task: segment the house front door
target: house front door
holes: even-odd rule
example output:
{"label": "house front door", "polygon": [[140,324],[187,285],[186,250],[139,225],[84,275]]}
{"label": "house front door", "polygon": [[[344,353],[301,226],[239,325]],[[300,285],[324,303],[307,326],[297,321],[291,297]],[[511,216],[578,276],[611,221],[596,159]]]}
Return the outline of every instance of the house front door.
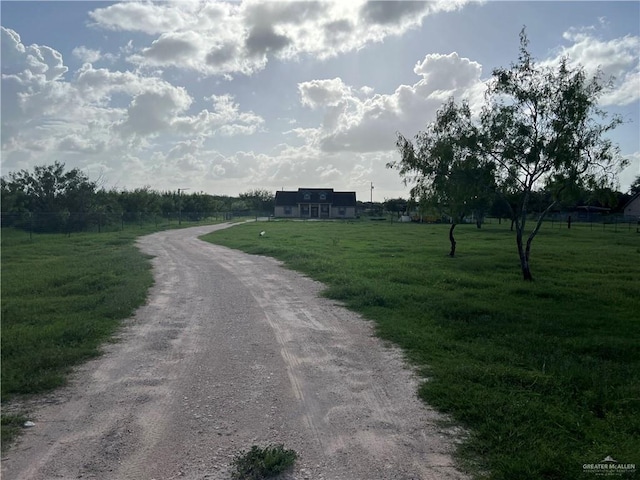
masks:
{"label": "house front door", "polygon": [[312,207],[311,205],[311,217],[314,218],[318,218],[319,214],[319,209],[317,205],[313,205]]}
{"label": "house front door", "polygon": [[330,215],[329,205],[327,204],[324,204],[320,205],[320,217],[323,218],[328,218]]}

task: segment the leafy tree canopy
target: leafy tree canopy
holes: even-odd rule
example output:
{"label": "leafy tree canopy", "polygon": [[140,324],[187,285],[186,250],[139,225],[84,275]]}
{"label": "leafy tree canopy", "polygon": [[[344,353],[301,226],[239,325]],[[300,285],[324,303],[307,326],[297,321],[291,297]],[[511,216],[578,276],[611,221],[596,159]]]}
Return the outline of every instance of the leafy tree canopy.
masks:
{"label": "leafy tree canopy", "polygon": [[268,211],[273,210],[274,206],[275,196],[272,191],[261,189],[253,189],[239,195],[240,200],[244,201],[248,208],[255,210]]}
{"label": "leafy tree canopy", "polygon": [[633,195],[640,193],[640,175],[638,175],[633,182],[630,187],[629,192]]}
{"label": "leafy tree canopy", "polygon": [[[463,215],[472,199],[493,192],[504,199],[511,212],[516,228],[516,241],[524,280],[532,280],[529,262],[532,242],[539,230],[546,214],[566,193],[582,188],[600,190],[613,186],[618,168],[625,162],[606,134],[622,122],[619,117],[609,117],[598,105],[598,100],[611,84],[604,81],[600,72],[589,79],[582,66],[572,67],[566,57],[556,66],[538,65],[528,51],[528,41],[524,28],[520,35],[520,54],[517,62],[508,68],[497,68],[493,72],[479,116],[474,116],[466,102],[457,105],[452,98],[441,107],[434,122],[417,135],[414,143],[399,134],[397,144],[401,158],[387,166],[397,169],[406,182],[414,185],[411,191],[412,196],[422,196],[449,210],[453,221]],[[541,187],[552,193],[546,204],[540,211],[532,228],[527,230],[530,202],[533,192]],[[452,255],[455,247],[451,229]]]}
{"label": "leafy tree canopy", "polygon": [[408,203],[406,199],[400,198],[395,199],[385,199],[384,203],[384,207],[386,211],[397,213],[406,212]]}

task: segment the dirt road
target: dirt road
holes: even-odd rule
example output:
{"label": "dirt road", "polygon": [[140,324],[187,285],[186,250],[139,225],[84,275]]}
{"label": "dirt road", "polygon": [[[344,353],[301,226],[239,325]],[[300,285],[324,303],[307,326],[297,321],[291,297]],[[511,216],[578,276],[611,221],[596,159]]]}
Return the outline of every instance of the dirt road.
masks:
{"label": "dirt road", "polygon": [[454,479],[464,478],[453,466],[450,455],[455,435],[436,424],[441,417],[423,405],[416,397],[417,382],[399,354],[374,337],[371,324],[329,300],[318,297],[322,285],[283,268],[273,259],[248,255],[198,240],[198,236],[224,226],[211,226],[156,233],[139,239],[140,249],[153,256],[155,282],[146,305],[125,323],[118,342],[107,346],[103,356],[77,369],[70,386],[52,395],[33,412],[34,427],[2,458],[2,480],[101,479],[110,480],[229,479],[229,462],[241,450],[256,444],[281,443],[299,453],[295,470],[286,478],[319,480]]}

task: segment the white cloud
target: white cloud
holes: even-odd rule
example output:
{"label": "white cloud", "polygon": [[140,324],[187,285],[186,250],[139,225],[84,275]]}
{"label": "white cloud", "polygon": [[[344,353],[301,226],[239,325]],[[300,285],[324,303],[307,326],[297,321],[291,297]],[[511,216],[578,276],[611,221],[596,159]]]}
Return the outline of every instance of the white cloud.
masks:
{"label": "white cloud", "polygon": [[19,35],[15,31],[2,27],[2,52],[4,71],[9,71],[24,83],[42,83],[55,81],[61,79],[68,69],[63,63],[61,54],[57,51],[47,46],[42,46],[34,44],[27,46],[23,45]]}
{"label": "white cloud", "polygon": [[77,58],[84,62],[89,63],[94,63],[101,59],[102,56],[100,50],[90,49],[84,46],[80,46],[72,49],[72,54]]}
{"label": "white cloud", "polygon": [[[237,193],[253,188],[279,189],[330,185],[337,189],[356,190],[359,199],[369,199],[369,181],[375,183],[375,201],[405,191],[396,172],[384,167],[395,156],[396,131],[410,138],[435,118],[435,112],[448,97],[468,98],[473,108],[483,103],[485,87],[480,63],[454,53],[429,53],[427,41],[414,66],[415,80],[386,87],[347,83],[338,71],[327,70],[326,78],[307,77],[289,92],[281,84],[282,101],[269,119],[270,109],[281,97],[257,100],[254,112],[246,103],[275,92],[269,89],[271,71],[235,82],[211,81],[210,74],[231,80],[233,76],[254,74],[275,60],[292,60],[286,68],[297,75],[302,73],[294,62],[304,60],[301,65],[359,50],[419,26],[427,14],[461,7],[466,1],[454,2],[275,1],[215,2],[178,0],[163,2],[122,2],[90,12],[93,24],[106,38],[123,42],[118,50],[106,51],[107,43],[100,44],[100,51],[81,44],[70,53],[85,64],[74,72],[69,72],[60,53],[48,46],[24,45],[16,31],[2,28],[2,169],[25,168],[57,159],[108,174],[108,182],[116,187],[150,185],[158,189],[182,187],[214,193]],[[566,46],[554,52],[551,62],[566,54],[592,72],[600,65],[606,75],[616,75],[616,89],[603,98],[604,105],[628,105],[638,101],[640,90],[637,35],[608,40],[597,38],[597,28],[570,31],[565,34]],[[632,165],[621,175],[621,183],[638,175],[640,153],[631,154]],[[128,67],[115,69],[115,59],[128,60]],[[256,134],[249,142],[229,137]],[[285,103],[297,92],[298,105]],[[401,44],[410,52],[417,46]],[[372,68],[363,61],[357,68]]]}
{"label": "white cloud", "polygon": [[391,35],[399,35],[408,30],[419,26],[428,14],[460,8],[467,0],[428,2],[367,2],[363,0],[351,1],[292,1],[270,2],[252,0],[240,3],[226,2],[215,3],[179,2],[156,3],[124,2],[93,10],[90,14],[96,27],[119,31],[134,31],[159,36],[148,45],[129,56],[128,60],[140,66],[158,66],[190,69],[206,75],[250,74],[264,68],[270,58],[291,59],[306,55],[324,59],[362,48],[368,44],[381,41]]}
{"label": "white cloud", "polygon": [[302,105],[314,108],[332,106],[338,105],[346,99],[352,96],[351,87],[345,85],[341,79],[337,77],[333,79],[314,80],[298,84],[298,88]]}
{"label": "white cloud", "polygon": [[625,155],[625,157],[629,163],[627,167],[619,173],[618,180],[624,192],[629,187],[640,174],[640,151],[635,152],[630,154]]}
{"label": "white cloud", "polygon": [[401,85],[391,94],[375,94],[368,88],[357,89],[344,84],[340,78],[302,82],[298,87],[301,103],[312,108],[325,108],[323,126],[308,136],[326,152],[348,151],[367,152],[395,150],[396,131],[408,136],[412,136],[434,118],[437,110],[448,97],[467,98],[474,103],[485,87],[481,79],[481,65],[466,58],[462,58],[456,52],[446,55],[430,54],[416,64],[414,72],[423,78],[413,85]]}
{"label": "white cloud", "polygon": [[22,45],[19,33],[1,26],[2,64],[2,141],[4,145],[18,137],[26,138],[26,134],[21,127],[36,117],[46,121],[55,116],[57,110],[74,110],[74,99],[69,95],[69,85],[62,80],[68,69],[64,64],[60,53],[48,47],[34,44],[29,46]]}
{"label": "white cloud", "polygon": [[431,91],[443,90],[444,91],[454,91],[461,88],[467,88],[479,79],[482,69],[480,64],[465,58],[460,58],[456,51],[447,55],[439,54],[427,54],[422,62],[417,62],[414,68],[415,74],[423,76],[423,85]]}
{"label": "white cloud", "polygon": [[149,48],[143,49],[142,54],[145,58],[151,61],[155,61],[160,65],[172,63],[178,61],[182,58],[188,58],[198,51],[196,44],[198,37],[192,32],[180,32],[174,33],[162,34],[158,39],[154,41]]}
{"label": "white cloud", "polygon": [[377,25],[385,25],[406,22],[414,22],[416,17],[420,17],[430,6],[425,2],[417,2],[413,1],[399,2],[394,1],[390,2],[376,1],[374,2],[367,2],[362,5],[360,11],[361,18],[370,24]]}
{"label": "white cloud", "polygon": [[104,8],[98,8],[88,14],[101,28],[117,31],[137,31],[151,35],[174,30],[189,25],[191,13],[183,8],[177,8],[169,3],[163,4],[156,4],[149,2],[124,2],[114,4]]}
{"label": "white cloud", "polygon": [[[275,189],[286,188],[294,189],[301,186],[316,187],[331,185],[336,189],[364,191],[371,180],[372,171],[382,172],[386,163],[390,158],[389,153],[363,153],[343,152],[327,153],[309,145],[294,147],[282,144],[279,149],[271,155],[248,152],[241,152],[232,157],[237,163],[237,168],[244,172],[244,179],[247,184],[259,185],[263,188]],[[396,173],[391,171],[388,177],[390,183],[400,183]],[[382,191],[384,186],[380,185]]]}
{"label": "white cloud", "polygon": [[93,141],[86,136],[79,133],[71,133],[65,136],[60,136],[59,142],[57,144],[56,150],[63,152],[94,154],[102,152],[106,145],[104,141]]}
{"label": "white cloud", "polygon": [[129,71],[122,72],[118,71],[112,71],[106,68],[94,68],[92,64],[86,63],[76,72],[74,85],[82,96],[88,102],[96,102],[109,101],[114,93],[125,93],[129,95],[135,95],[144,89],[146,85],[150,85],[158,81],[155,79],[147,79]]}
{"label": "white cloud", "polygon": [[615,105],[624,106],[640,100],[640,68],[636,67],[635,71],[626,72],[619,77],[612,90],[606,93],[602,96],[601,103],[604,106]]}
{"label": "white cloud", "polygon": [[[475,112],[484,104],[485,83],[482,79],[482,66],[477,62],[464,58],[454,52],[449,54],[430,53],[415,64],[414,72],[422,78],[413,85],[399,85],[392,94],[374,94],[366,88],[357,88],[344,84],[340,78],[316,80],[301,83],[298,87],[301,104],[314,109],[324,109],[325,115],[322,125],[312,131],[304,131],[309,142],[327,152],[347,151],[364,152],[395,150],[396,131],[410,138],[435,118],[435,111],[451,96],[458,100],[466,98]],[[542,61],[541,65],[557,65],[560,58],[567,56],[574,62],[582,64],[587,72],[593,74],[600,68],[604,74],[617,76],[616,87],[601,98],[603,105],[624,105],[637,102],[640,97],[640,75],[637,52],[640,48],[639,38],[628,36],[604,42],[582,33],[565,33],[565,38],[574,42],[572,46],[563,48],[556,57]]]}
{"label": "white cloud", "polygon": [[629,35],[604,41],[595,37],[593,32],[594,28],[572,29],[564,33],[563,38],[571,43],[572,45],[561,47],[556,57],[545,61],[544,65],[556,65],[561,58],[567,57],[571,65],[581,64],[589,75],[593,75],[600,69],[604,75],[604,80],[614,77],[614,86],[613,90],[604,95],[601,102],[603,106],[616,105],[627,105],[640,99],[640,60],[638,54],[640,50],[640,37]]}
{"label": "white cloud", "polygon": [[[392,159],[388,153],[372,153],[356,154],[349,152],[329,154],[309,146],[294,147],[284,144],[271,154],[252,151],[239,151],[230,155],[224,155],[201,144],[196,145],[186,142],[175,147],[166,154],[158,153],[154,158],[154,175],[160,182],[164,179],[170,179],[170,183],[157,188],[170,188],[179,185],[195,190],[204,189],[214,193],[217,186],[228,191],[242,192],[255,188],[264,188],[272,191],[283,189],[296,189],[302,186],[317,187],[330,186],[338,190],[356,190],[360,198],[369,198],[369,185],[374,171],[378,172],[376,182],[376,195],[381,201],[384,196],[391,197],[401,184],[396,173],[385,169],[385,164]],[[142,171],[137,176],[144,178]]]}
{"label": "white cloud", "polygon": [[123,136],[139,136],[157,135],[168,130],[173,122],[179,115],[187,110],[193,101],[184,88],[171,86],[167,84],[157,89],[144,91],[133,98],[127,110],[126,118],[120,123],[116,125],[116,129],[121,132]]}
{"label": "white cloud", "polygon": [[[60,53],[46,46],[23,45],[17,32],[2,27],[2,148],[4,168],[19,167],[30,162],[39,163],[56,160],[62,155],[84,164],[101,165],[111,162],[120,166],[126,181],[130,170],[141,169],[141,165],[157,157],[157,152],[186,138],[201,142],[213,136],[251,135],[262,128],[265,120],[251,111],[243,111],[230,95],[213,95],[208,97],[209,105],[195,113],[191,112],[194,100],[185,87],[174,85],[158,76],[137,71],[114,71],[107,68],[97,68],[87,62],[68,79],[63,78],[67,71]],[[207,164],[207,160],[193,152],[191,157],[183,155],[178,163],[183,167]],[[75,51],[76,57],[97,58],[98,52],[78,47]],[[233,170],[225,165],[227,172]]]}
{"label": "white cloud", "polygon": [[205,99],[212,103],[213,110],[202,110],[199,114],[191,116],[185,116],[178,118],[172,123],[172,127],[177,131],[185,135],[192,135],[196,134],[204,136],[209,136],[217,134],[225,136],[246,135],[250,135],[260,130],[264,124],[264,119],[251,111],[247,112],[241,112],[239,106],[230,95],[213,95]]}
{"label": "white cloud", "polygon": [[23,84],[36,86],[61,80],[69,68],[64,65],[61,53],[49,47],[33,44],[29,46],[22,45],[19,33],[4,27],[0,27],[1,31],[2,59],[2,78],[12,77]]}

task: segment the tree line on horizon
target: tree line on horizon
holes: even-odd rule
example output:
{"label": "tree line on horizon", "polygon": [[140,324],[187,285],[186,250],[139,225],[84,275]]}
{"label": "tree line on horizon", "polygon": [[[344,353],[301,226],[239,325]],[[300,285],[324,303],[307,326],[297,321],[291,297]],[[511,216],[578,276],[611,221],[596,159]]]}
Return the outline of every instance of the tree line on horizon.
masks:
{"label": "tree line on horizon", "polygon": [[[570,212],[580,209],[586,210],[591,207],[594,211],[606,211],[614,215],[623,213],[625,206],[636,194],[640,193],[640,174],[626,192],[608,187],[595,189],[576,189],[569,195],[565,195],[555,206],[554,212]],[[509,203],[513,205],[517,203],[517,195],[507,200],[501,195],[488,195],[482,198],[474,198],[469,201],[461,214],[463,218],[471,218],[478,228],[482,227],[484,220],[489,217],[501,220],[514,221]],[[405,214],[418,219],[429,217],[449,223],[451,218],[446,207],[438,206],[429,201],[423,201],[416,199],[398,197],[385,199],[382,205],[384,211],[392,213],[398,216]],[[533,190],[529,202],[529,209],[531,214],[539,213],[547,206],[553,196],[553,192],[547,189]]]}
{"label": "tree line on horizon", "polygon": [[[254,213],[268,214],[273,213],[275,194],[265,189],[255,189],[242,193],[237,196],[215,195],[199,192],[187,193],[181,190],[157,191],[148,186],[129,190],[122,190],[98,188],[97,182],[91,180],[79,169],[66,170],[64,163],[56,162],[52,165],[35,166],[33,171],[21,170],[0,178],[2,226],[7,227],[13,226],[38,232],[58,232],[81,231],[93,227],[107,226],[111,223],[149,221],[156,218],[191,221],[199,221],[212,216],[236,215]],[[608,208],[614,213],[620,211],[633,194],[640,192],[640,175],[626,194],[609,188],[592,190],[578,189],[560,203],[559,208],[569,209],[576,206],[586,206]],[[361,211],[371,210],[375,213],[416,214],[420,217],[435,215],[444,221],[451,221],[446,206],[438,206],[427,200],[397,197],[373,203],[358,201],[358,206]],[[486,216],[513,220],[509,206],[502,196],[494,195],[476,196],[461,209],[461,214],[474,217],[479,229]],[[532,192],[529,205],[532,212],[540,212],[548,203],[553,193],[543,189]],[[513,196],[511,203],[516,203],[517,198]]]}
{"label": "tree line on horizon", "polygon": [[268,190],[254,189],[240,194],[236,197],[224,195],[213,195],[202,192],[187,193],[181,189],[173,191],[157,191],[148,186],[131,190],[103,189],[78,168],[67,170],[64,163],[56,162],[51,165],[36,166],[32,171],[24,170],[10,173],[0,179],[2,227],[10,226],[43,233],[82,231],[92,228],[100,229],[114,223],[147,222],[160,218],[178,221],[198,221],[213,217],[273,211],[274,194]]}

